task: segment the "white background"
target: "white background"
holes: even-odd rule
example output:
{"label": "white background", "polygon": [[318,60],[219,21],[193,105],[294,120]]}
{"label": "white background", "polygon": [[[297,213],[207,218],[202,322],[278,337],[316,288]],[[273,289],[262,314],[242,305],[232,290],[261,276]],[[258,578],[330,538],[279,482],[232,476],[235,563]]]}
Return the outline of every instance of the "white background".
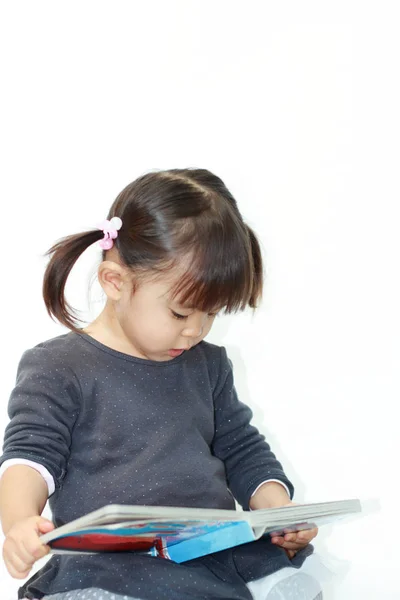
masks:
{"label": "white background", "polygon": [[[137,176],[151,169],[195,166],[209,168],[221,177],[237,199],[243,215],[261,238],[267,272],[264,302],[254,317],[250,313],[218,319],[208,341],[226,346],[235,366],[236,383],[241,398],[253,407],[257,424],[266,435],[295,485],[297,502],[347,498],[378,499],[380,508],[346,524],[321,530],[316,546],[321,556],[342,560],[347,574],[338,576],[325,592],[327,600],[399,599],[397,540],[398,417],[400,340],[399,232],[399,41],[395,2],[356,2],[154,1],[12,1],[0,3],[1,109],[1,297],[2,334],[1,387],[1,426],[7,423],[7,404],[21,352],[35,344],[66,331],[48,319],[41,297],[44,252],[60,237],[94,227],[105,217],[116,194]],[[100,254],[92,247],[75,268],[69,286],[69,300],[90,319],[101,309],[100,291],[93,285],[89,310],[86,291]],[[20,583],[1,569],[1,597],[14,598]]]}

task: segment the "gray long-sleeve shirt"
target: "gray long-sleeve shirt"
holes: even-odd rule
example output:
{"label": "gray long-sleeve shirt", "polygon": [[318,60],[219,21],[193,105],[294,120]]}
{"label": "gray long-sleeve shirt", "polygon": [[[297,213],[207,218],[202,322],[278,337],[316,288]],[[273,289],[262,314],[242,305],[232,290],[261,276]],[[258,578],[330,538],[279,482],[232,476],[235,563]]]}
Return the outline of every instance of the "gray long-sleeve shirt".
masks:
{"label": "gray long-sleeve shirt", "polygon": [[[24,353],[19,364],[16,384],[9,402],[9,423],[6,428],[1,463],[10,458],[24,458],[43,464],[54,478],[56,488],[49,500],[54,523],[58,526],[109,503],[186,506],[234,509],[234,496],[244,509],[248,509],[250,496],[260,483],[269,479],[278,479],[287,485],[292,495],[294,489],[264,438],[250,423],[252,411],[238,400],[234,385],[232,366],[224,348],[203,341],[177,358],[164,362],[141,359],[111,349],[87,335],[70,332],[42,343]],[[48,593],[61,591],[49,580],[41,591]]]}

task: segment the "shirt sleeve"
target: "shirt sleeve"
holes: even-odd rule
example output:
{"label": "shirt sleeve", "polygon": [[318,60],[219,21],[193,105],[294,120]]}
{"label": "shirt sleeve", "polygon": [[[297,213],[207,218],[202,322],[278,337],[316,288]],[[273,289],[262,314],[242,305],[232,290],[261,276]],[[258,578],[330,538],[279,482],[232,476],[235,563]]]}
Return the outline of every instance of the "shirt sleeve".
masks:
{"label": "shirt sleeve", "polygon": [[36,346],[23,354],[18,367],[16,383],[9,400],[8,409],[9,422],[5,431],[3,447],[3,454],[0,458],[0,465],[10,459],[23,459],[37,463],[45,468],[54,480],[55,489],[60,487],[67,471],[67,465],[70,452],[72,430],[78,415],[81,395],[78,381],[72,371],[45,346]]}
{"label": "shirt sleeve", "polygon": [[48,497],[54,493],[55,489],[54,479],[53,478],[46,468],[39,464],[32,461],[20,458],[15,458],[13,459],[8,459],[3,462],[0,467],[0,479],[5,471],[11,466],[20,464],[31,467],[40,473],[44,479],[47,485],[48,489]]}
{"label": "shirt sleeve", "polygon": [[294,491],[293,485],[286,476],[280,463],[275,456],[265,438],[251,422],[253,414],[250,408],[239,400],[234,384],[232,361],[228,358],[225,347],[221,347],[220,375],[214,393],[215,432],[212,444],[213,454],[224,461],[228,485],[234,496],[239,503],[245,510],[249,510],[250,498],[260,484],[274,479],[286,486],[292,499]]}
{"label": "shirt sleeve", "polygon": [[[286,486],[283,482],[276,479],[271,479],[267,480],[270,482],[274,482],[278,483],[284,487],[289,497],[290,497],[290,491],[287,485]],[[263,481],[258,485],[256,489],[252,492],[251,497],[253,497],[260,487],[265,483],[267,483],[267,481]],[[1,472],[1,468],[0,470]]]}

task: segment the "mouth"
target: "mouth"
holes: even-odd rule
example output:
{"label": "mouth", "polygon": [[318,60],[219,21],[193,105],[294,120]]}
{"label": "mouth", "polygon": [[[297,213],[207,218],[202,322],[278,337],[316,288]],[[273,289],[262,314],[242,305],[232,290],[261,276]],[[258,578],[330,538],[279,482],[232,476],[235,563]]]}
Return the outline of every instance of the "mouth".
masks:
{"label": "mouth", "polygon": [[170,349],[168,352],[169,355],[173,357],[176,357],[180,355],[188,349]]}

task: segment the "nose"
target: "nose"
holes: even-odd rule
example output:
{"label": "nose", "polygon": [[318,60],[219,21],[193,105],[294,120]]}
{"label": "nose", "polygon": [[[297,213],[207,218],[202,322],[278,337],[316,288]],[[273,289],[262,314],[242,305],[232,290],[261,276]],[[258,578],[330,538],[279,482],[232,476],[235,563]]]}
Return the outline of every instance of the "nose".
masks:
{"label": "nose", "polygon": [[192,326],[186,327],[182,333],[183,336],[188,337],[197,338],[202,336],[203,334],[204,328],[204,324],[195,323],[194,322]]}
{"label": "nose", "polygon": [[195,334],[193,329],[185,329],[181,334],[187,337],[192,337],[196,338],[197,337],[201,337],[203,333],[205,327],[201,326],[200,331],[196,334]]}

